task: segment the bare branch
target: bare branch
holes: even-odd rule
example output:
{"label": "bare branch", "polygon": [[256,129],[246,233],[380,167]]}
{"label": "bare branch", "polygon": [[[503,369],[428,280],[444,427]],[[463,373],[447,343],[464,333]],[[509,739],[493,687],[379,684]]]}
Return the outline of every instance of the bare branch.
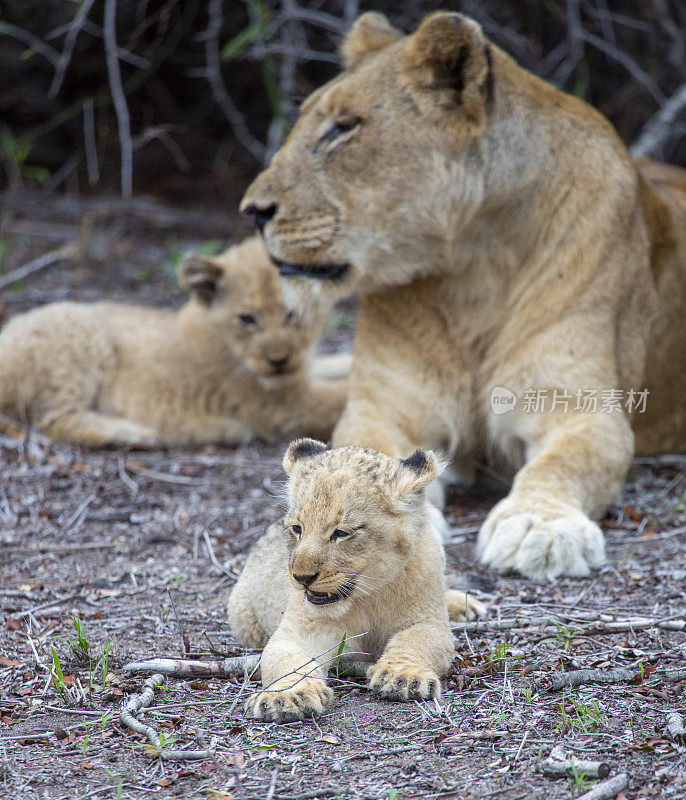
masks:
{"label": "bare branch", "polygon": [[115,109],[118,125],[121,160],[121,195],[128,200],[132,195],[132,180],[133,176],[132,149],[130,118],[122,83],[118,57],[118,51],[116,37],[116,22],[117,0],[106,0],[104,18],[104,40],[108,75],[112,99]]}
{"label": "bare branch", "polygon": [[656,154],[666,141],[671,133],[671,129],[677,117],[686,107],[686,82],[661,106],[658,111],[644,126],[638,138],[631,147],[630,151],[633,156],[652,156]]}
{"label": "bare branch", "polygon": [[87,16],[96,0],[83,0],[78,9],[70,25],[66,35],[64,45],[54,77],[48,92],[49,98],[54,98],[57,94],[62,83],[67,68],[71,60],[74,46],[78,35]]}
{"label": "bare branch", "polygon": [[41,271],[58,262],[67,259],[73,258],[78,251],[77,244],[70,243],[47,253],[8,273],[0,277],[0,291],[24,279],[29,276]]}

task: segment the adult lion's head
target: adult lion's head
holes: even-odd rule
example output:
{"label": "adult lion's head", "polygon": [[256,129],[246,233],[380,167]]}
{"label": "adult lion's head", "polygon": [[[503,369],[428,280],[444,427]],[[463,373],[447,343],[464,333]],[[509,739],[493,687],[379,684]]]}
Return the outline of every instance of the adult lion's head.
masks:
{"label": "adult lion's head", "polygon": [[340,296],[358,288],[364,292],[407,282],[417,276],[444,270],[450,244],[459,236],[459,227],[470,219],[483,200],[485,173],[481,144],[492,98],[492,48],[477,23],[459,14],[437,13],[426,18],[415,33],[406,37],[378,13],[366,13],[357,20],[343,45],[344,72],[314,93],[303,104],[300,117],[288,139],[269,166],[248,189],[240,208],[253,215],[262,232],[269,254],[301,298],[314,292]]}

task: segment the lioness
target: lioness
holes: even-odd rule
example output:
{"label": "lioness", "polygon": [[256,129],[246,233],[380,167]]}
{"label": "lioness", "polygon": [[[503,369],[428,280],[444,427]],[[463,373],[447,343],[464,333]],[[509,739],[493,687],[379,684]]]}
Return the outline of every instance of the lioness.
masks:
{"label": "lioness", "polygon": [[432,527],[424,487],[439,474],[434,454],[419,450],[403,461],[367,449],[348,447],[329,450],[326,445],[308,438],[291,443],[282,462],[289,477],[287,491],[289,508],[281,526],[276,526],[256,545],[229,599],[229,619],[240,644],[258,648],[269,638],[260,661],[264,691],[250,697],[245,708],[256,718],[281,722],[321,713],[334,694],[325,684],[328,669],[345,635],[344,652],[362,652],[375,661],[367,672],[371,688],[383,698],[404,700],[423,699],[440,696],[440,677],[448,671],[454,649],[446,598],[452,615],[482,613],[480,604],[455,591],[446,594],[444,577],[445,561],[442,544]]}
{"label": "lioness", "polygon": [[0,412],[14,416],[24,416],[55,438],[90,447],[125,445],[140,447],[213,443],[238,443],[255,434],[268,440],[307,433],[327,439],[345,403],[347,379],[318,380],[309,372],[336,373],[331,357],[320,365],[310,359],[311,347],[330,307],[326,301],[311,305],[305,317],[285,307],[279,277],[269,264],[261,241],[255,236],[215,258],[187,255],[180,266],[179,281],[192,295],[180,310],[145,308],[120,304],[62,302],[41,307],[11,320],[0,335]]}
{"label": "lioness", "polygon": [[[640,177],[613,127],[587,103],[563,93],[523,69],[485,37],[478,23],[457,13],[429,14],[413,35],[404,35],[375,13],[360,16],[343,44],[344,72],[308,97],[289,139],[244,195],[242,210],[253,214],[269,253],[303,306],[316,296],[333,298],[357,288],[361,294],[348,405],[334,432],[334,445],[361,444],[404,457],[419,445],[445,453],[465,481],[471,479],[474,463],[488,459],[516,473],[510,495],[491,511],[478,536],[480,558],[496,567],[538,578],[586,574],[605,559],[603,535],[595,522],[617,495],[634,451],[686,450],[686,215],[672,194]],[[646,411],[631,419],[644,387],[649,390]],[[529,401],[537,396],[548,399],[543,411]]]}

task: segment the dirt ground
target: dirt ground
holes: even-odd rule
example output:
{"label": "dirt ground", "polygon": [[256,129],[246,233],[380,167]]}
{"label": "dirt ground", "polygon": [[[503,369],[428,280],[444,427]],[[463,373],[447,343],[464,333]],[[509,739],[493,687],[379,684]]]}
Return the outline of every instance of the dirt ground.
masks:
{"label": "dirt ground", "polygon": [[[226,624],[225,601],[251,544],[280,513],[281,447],[255,443],[236,449],[215,448],[137,452],[85,451],[52,442],[4,421],[0,426],[0,798],[233,798],[237,800],[475,798],[556,800],[580,796],[598,779],[581,769],[559,778],[545,774],[545,761],[558,744],[571,756],[608,764],[610,778],[626,772],[626,786],[618,798],[686,798],[686,746],[666,730],[669,717],[685,712],[686,680],[669,680],[665,668],[686,668],[686,457],[666,457],[635,463],[621,498],[604,519],[610,561],[589,579],[542,583],[490,573],[474,559],[476,530],[499,495],[491,491],[451,492],[448,515],[453,535],[447,547],[451,567],[464,573],[470,589],[489,604],[488,616],[477,624],[455,624],[456,660],[439,702],[387,703],[375,699],[360,681],[339,679],[330,712],[317,720],[284,725],[258,724],[243,716],[243,699],[259,684],[240,678],[168,678],[140,718],[163,736],[157,748],[119,722],[120,707],[141,691],[147,675],[127,674],[126,663],[159,656],[240,654]],[[46,201],[31,197],[13,200],[13,215],[4,232],[7,271],[81,234],[83,253],[73,262],[54,265],[6,291],[0,300],[0,315],[6,317],[47,300],[113,298],[146,303],[179,303],[172,270],[183,248],[225,243],[240,231],[236,217],[216,210],[194,216],[143,201],[123,208],[118,202]],[[551,691],[550,682],[563,671],[591,668],[601,677],[617,666],[629,668],[633,680]],[[353,321],[350,309],[343,308],[328,327],[324,348],[331,350],[349,346]],[[204,759],[182,760],[178,754],[199,749],[211,751]]]}

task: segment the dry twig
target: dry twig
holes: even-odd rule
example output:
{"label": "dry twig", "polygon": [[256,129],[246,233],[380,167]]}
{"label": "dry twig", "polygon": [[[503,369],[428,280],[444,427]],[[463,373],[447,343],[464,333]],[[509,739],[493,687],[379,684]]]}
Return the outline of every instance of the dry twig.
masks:
{"label": "dry twig", "polygon": [[684,727],[683,717],[677,713],[673,713],[668,716],[666,729],[672,739],[679,744],[686,744],[686,730]]}
{"label": "dry twig", "polygon": [[[550,691],[559,691],[566,688],[573,688],[587,684],[610,684],[628,682],[634,680],[641,674],[639,670],[620,667],[612,669],[586,669],[574,670],[558,674],[552,678],[541,681],[541,688]],[[668,682],[677,682],[686,679],[686,668],[667,668],[656,670],[650,674],[650,678]]]}
{"label": "dry twig", "polygon": [[577,800],[607,800],[614,799],[618,793],[622,791],[628,785],[628,777],[627,773],[621,773],[614,777],[596,785],[589,791],[578,797]]}
{"label": "dry twig", "polygon": [[[149,706],[154,698],[154,690],[164,682],[164,675],[156,673],[146,680],[141,693],[129,699],[123,706],[119,715],[120,722],[127,727],[145,736],[157,751],[163,743],[163,739],[155,729],[137,720],[135,716],[141,709]],[[213,753],[210,749],[200,750],[166,750],[162,748],[158,753],[160,758],[164,760],[199,760],[213,757]]]}
{"label": "dry twig", "polygon": [[70,243],[47,253],[8,273],[0,277],[0,291],[18,282],[59,262],[60,261],[73,258],[78,253],[78,245],[74,243]]}

